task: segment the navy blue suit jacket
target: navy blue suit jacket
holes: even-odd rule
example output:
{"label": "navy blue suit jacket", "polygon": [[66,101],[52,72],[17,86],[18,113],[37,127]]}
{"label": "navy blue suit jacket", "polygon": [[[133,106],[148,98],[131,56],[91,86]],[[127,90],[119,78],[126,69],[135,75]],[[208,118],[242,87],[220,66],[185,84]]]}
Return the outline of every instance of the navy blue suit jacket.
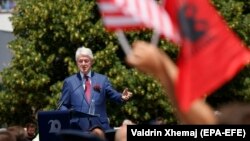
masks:
{"label": "navy blue suit jacket", "polygon": [[[109,122],[107,113],[106,108],[106,102],[107,98],[114,102],[119,104],[123,103],[122,96],[122,94],[116,91],[112,86],[110,82],[106,76],[98,73],[92,72],[91,75],[91,99],[95,99],[95,114],[101,115],[100,116],[92,118],[83,118],[75,117],[70,120],[71,128],[78,129],[80,129],[84,131],[87,131],[97,126],[102,128],[103,130],[107,130],[111,129]],[[59,103],[63,103],[62,104],[59,109],[60,110],[73,110],[85,113],[89,113],[88,112],[90,105],[86,100],[83,84],[84,83],[81,77],[80,73],[73,74],[75,75],[70,76],[64,80],[64,82],[62,90],[62,95],[59,101]],[[100,89],[98,90],[97,90],[93,88],[98,85]]]}

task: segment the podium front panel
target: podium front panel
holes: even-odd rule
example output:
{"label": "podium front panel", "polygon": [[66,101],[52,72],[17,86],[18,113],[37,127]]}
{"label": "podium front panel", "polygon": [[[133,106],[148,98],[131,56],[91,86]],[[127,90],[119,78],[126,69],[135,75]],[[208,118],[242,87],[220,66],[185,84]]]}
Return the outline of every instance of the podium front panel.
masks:
{"label": "podium front panel", "polygon": [[59,140],[56,134],[63,129],[70,129],[70,112],[68,111],[42,111],[38,112],[38,121],[39,137],[40,141],[57,141]]}

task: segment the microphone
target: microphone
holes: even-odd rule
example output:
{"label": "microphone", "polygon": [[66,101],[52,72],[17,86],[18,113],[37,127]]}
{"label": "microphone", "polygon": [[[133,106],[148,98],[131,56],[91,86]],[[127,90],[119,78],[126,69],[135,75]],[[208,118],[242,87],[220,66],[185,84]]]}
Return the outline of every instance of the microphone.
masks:
{"label": "microphone", "polygon": [[[60,109],[62,105],[69,96],[70,94],[66,95],[65,94],[64,99],[63,97],[60,103],[59,102],[57,109],[55,110],[59,110]],[[73,94],[81,85],[82,87],[82,83],[80,83],[77,87],[76,86],[72,92]]]}

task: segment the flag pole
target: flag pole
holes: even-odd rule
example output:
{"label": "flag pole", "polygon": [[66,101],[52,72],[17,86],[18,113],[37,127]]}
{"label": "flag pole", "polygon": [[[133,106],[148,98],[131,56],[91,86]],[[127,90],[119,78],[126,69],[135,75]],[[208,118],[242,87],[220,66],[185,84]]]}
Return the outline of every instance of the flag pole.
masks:
{"label": "flag pole", "polygon": [[130,53],[131,49],[131,48],[125,36],[123,31],[122,30],[118,30],[115,32],[117,36],[121,46],[125,54],[128,55]]}
{"label": "flag pole", "polygon": [[151,40],[151,44],[155,45],[156,47],[159,41],[159,33],[155,30],[154,30]]}
{"label": "flag pole", "polygon": [[[158,45],[159,39],[159,33],[155,30],[154,30],[151,40],[151,44],[155,45],[156,47]],[[160,0],[159,5],[164,4],[165,1],[161,1]]]}

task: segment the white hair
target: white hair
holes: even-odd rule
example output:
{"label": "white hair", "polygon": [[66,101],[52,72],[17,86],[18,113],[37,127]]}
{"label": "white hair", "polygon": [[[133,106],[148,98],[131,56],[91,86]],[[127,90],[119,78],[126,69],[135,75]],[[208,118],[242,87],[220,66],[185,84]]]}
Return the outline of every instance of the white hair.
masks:
{"label": "white hair", "polygon": [[78,57],[84,55],[90,57],[93,61],[93,55],[92,50],[83,46],[81,47],[80,47],[76,50],[75,59],[77,60]]}

